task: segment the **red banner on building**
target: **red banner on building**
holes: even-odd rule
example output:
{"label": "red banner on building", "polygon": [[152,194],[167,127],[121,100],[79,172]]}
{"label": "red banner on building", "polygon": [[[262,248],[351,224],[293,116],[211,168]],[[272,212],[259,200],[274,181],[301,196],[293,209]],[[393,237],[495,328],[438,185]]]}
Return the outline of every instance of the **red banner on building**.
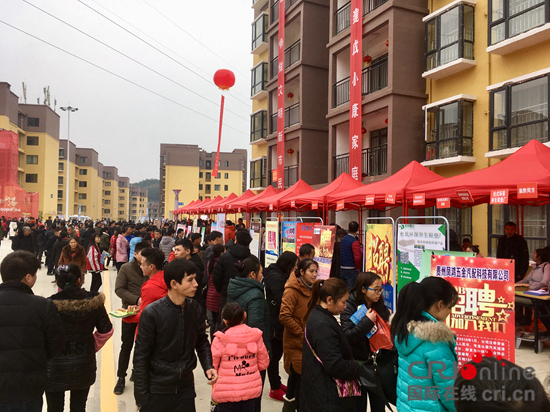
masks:
{"label": "red banner on building", "polygon": [[278,54],[277,77],[278,81],[277,102],[277,171],[277,189],[284,189],[284,163],[285,141],[284,127],[285,119],[285,69],[284,65],[285,43],[285,0],[279,0],[279,9]]}
{"label": "red banner on building", "polygon": [[362,136],[361,132],[362,126],[362,52],[363,0],[351,0],[350,63],[350,114],[349,131],[350,135],[349,160],[350,174],[356,181],[362,181]]}

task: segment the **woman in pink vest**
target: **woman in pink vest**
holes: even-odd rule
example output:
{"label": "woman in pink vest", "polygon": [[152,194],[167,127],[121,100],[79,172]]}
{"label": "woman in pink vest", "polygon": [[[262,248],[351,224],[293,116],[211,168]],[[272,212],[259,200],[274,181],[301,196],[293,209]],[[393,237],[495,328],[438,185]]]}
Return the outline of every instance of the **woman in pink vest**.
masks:
{"label": "woman in pink vest", "polygon": [[214,334],[215,338],[211,347],[214,368],[218,371],[218,379],[213,388],[212,398],[218,405],[217,412],[251,412],[255,411],[256,399],[262,394],[262,380],[260,372],[269,366],[269,356],[262,338],[262,332],[256,328],[251,328],[244,324],[246,313],[241,306],[236,303],[228,303],[224,308],[221,315],[225,329]]}

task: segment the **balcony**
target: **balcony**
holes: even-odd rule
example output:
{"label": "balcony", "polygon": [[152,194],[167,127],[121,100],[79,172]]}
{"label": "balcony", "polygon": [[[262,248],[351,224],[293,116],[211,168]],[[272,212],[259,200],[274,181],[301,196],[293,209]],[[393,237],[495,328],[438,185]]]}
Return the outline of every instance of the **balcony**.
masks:
{"label": "balcony", "polygon": [[[285,69],[289,67],[295,63],[300,59],[300,40],[298,40],[285,50],[284,56],[285,64]],[[271,75],[270,80],[277,76],[278,70],[277,68],[278,64],[278,57],[275,57],[271,62]]]}
{"label": "balcony", "polygon": [[475,163],[475,157],[473,157],[473,139],[469,137],[453,137],[455,138],[443,139],[434,142],[426,143],[425,150],[425,160],[421,165],[428,166],[455,165],[461,164]]}
{"label": "balcony", "polygon": [[[387,87],[388,83],[388,56],[386,54],[376,62],[362,70],[362,94],[365,95],[369,94]],[[334,108],[346,103],[349,102],[350,96],[350,78],[348,77],[341,80],[333,85],[334,99]]]}
{"label": "balcony", "polygon": [[251,116],[251,124],[250,139],[250,143],[261,141],[267,137],[267,110],[262,110],[252,115]]}
{"label": "balcony", "polygon": [[[299,124],[300,120],[299,103],[297,103],[291,106],[290,106],[285,109],[284,121],[284,125],[285,129],[295,124]],[[277,130],[277,113],[271,115],[271,133],[275,133]]]}
{"label": "balcony", "polygon": [[[335,20],[335,35],[341,32],[350,26],[351,20],[351,1],[338,9],[334,14]],[[386,3],[389,0],[363,0],[363,15],[367,14]]]}
{"label": "balcony", "polygon": [[267,97],[267,92],[266,88],[267,82],[267,62],[262,62],[251,70],[251,100],[259,100]]}
{"label": "balcony", "polygon": [[266,51],[268,47],[268,38],[267,34],[268,18],[267,14],[263,13],[265,14],[260,15],[257,20],[252,23],[252,44],[251,49],[253,54],[259,55]]}
{"label": "balcony", "polygon": [[[362,177],[384,175],[387,173],[387,144],[382,145],[362,150]],[[334,167],[334,179],[341,175],[343,173],[349,173],[349,153],[338,155],[333,157]]]}
{"label": "balcony", "polygon": [[[279,1],[276,1],[271,8],[271,23],[276,23],[274,22],[278,21],[279,15]],[[285,6],[285,10],[287,10],[293,5],[299,1],[300,0],[287,0]]]}
{"label": "balcony", "polygon": [[[295,184],[299,179],[299,164],[295,165],[291,165],[284,168],[284,187],[287,188]],[[273,171],[270,171],[270,176],[271,185],[275,188],[277,187],[275,181],[273,181]]]}
{"label": "balcony", "polygon": [[252,0],[252,8],[256,10],[261,10],[264,5],[269,1],[267,0]]}

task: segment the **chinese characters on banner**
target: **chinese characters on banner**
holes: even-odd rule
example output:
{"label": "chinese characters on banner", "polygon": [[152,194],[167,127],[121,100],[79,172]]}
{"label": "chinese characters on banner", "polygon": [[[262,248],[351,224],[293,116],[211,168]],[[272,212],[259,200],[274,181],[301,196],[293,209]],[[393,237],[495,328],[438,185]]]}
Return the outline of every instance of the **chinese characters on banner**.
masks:
{"label": "chinese characters on banner", "polygon": [[278,55],[277,78],[278,82],[277,97],[277,174],[276,187],[281,190],[284,189],[284,163],[285,141],[284,126],[285,128],[285,69],[284,64],[285,60],[284,56],[285,50],[285,23],[286,18],[285,9],[285,4],[286,0],[279,0],[279,13],[278,36]]}
{"label": "chinese characters on banner", "polygon": [[532,183],[528,183],[518,184],[517,187],[517,198],[520,199],[534,199],[538,198],[538,186],[536,182]]}
{"label": "chinese characters on banner", "polygon": [[282,252],[289,251],[295,253],[297,252],[296,247],[296,226],[297,222],[293,221],[282,221]]}
{"label": "chinese characters on banner", "polygon": [[431,224],[399,224],[397,232],[397,259],[397,281],[398,293],[406,284],[420,280],[420,272],[422,260],[422,251],[425,249],[442,250],[446,250],[445,225]]}
{"label": "chinese characters on banner", "polygon": [[395,283],[393,257],[393,224],[367,224],[365,232],[365,243],[366,247],[365,260],[365,271],[373,272],[379,275],[382,280],[383,294],[386,306],[393,312],[394,308],[393,304],[394,298],[394,287]]}
{"label": "chinese characters on banner", "polygon": [[491,191],[490,204],[508,204],[508,197],[509,191],[510,190],[507,189],[503,190],[493,190]]}
{"label": "chinese characters on banner", "polygon": [[482,353],[490,349],[495,356],[501,356],[511,362],[515,362],[515,317],[514,304],[515,300],[514,287],[514,262],[507,259],[454,257],[446,256],[432,256],[431,269],[431,275],[445,278],[457,289],[459,296],[458,301],[446,322],[457,335],[457,344],[456,349],[459,363],[458,368],[471,359],[476,352]]}
{"label": "chinese characters on banner", "polygon": [[315,247],[315,255],[314,259],[319,265],[317,279],[328,279],[330,276],[330,271],[334,247],[336,228],[335,226],[330,226],[316,225],[313,229],[312,245]]}
{"label": "chinese characters on banner", "polygon": [[349,160],[350,174],[355,180],[362,181],[362,76],[362,42],[363,20],[363,0],[351,0],[350,63],[350,116],[349,129],[350,137]]}
{"label": "chinese characters on banner", "polygon": [[306,243],[312,244],[314,223],[306,223],[296,222],[296,242],[295,246],[297,253],[301,246]]}
{"label": "chinese characters on banner", "polygon": [[265,266],[268,267],[271,263],[276,263],[279,256],[279,236],[278,221],[266,221],[266,232],[265,255]]}

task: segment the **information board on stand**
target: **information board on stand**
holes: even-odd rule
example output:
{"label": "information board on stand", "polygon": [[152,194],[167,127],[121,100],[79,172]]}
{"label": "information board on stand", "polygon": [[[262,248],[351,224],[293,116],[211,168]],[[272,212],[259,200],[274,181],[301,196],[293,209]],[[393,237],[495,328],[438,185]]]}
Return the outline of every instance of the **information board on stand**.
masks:
{"label": "information board on stand", "polygon": [[367,224],[365,228],[365,271],[377,273],[382,280],[383,295],[386,306],[394,313],[393,303],[394,299],[395,275],[395,265],[393,261],[394,242],[393,235],[393,224]]}
{"label": "information board on stand", "polygon": [[268,267],[271,263],[276,263],[279,256],[279,236],[278,221],[266,221],[266,235],[265,258],[265,266]]}
{"label": "information board on stand", "polygon": [[336,226],[331,226],[315,225],[313,229],[312,244],[315,248],[315,255],[314,260],[319,264],[317,279],[328,279],[330,276],[330,272],[334,248],[336,230]]}

